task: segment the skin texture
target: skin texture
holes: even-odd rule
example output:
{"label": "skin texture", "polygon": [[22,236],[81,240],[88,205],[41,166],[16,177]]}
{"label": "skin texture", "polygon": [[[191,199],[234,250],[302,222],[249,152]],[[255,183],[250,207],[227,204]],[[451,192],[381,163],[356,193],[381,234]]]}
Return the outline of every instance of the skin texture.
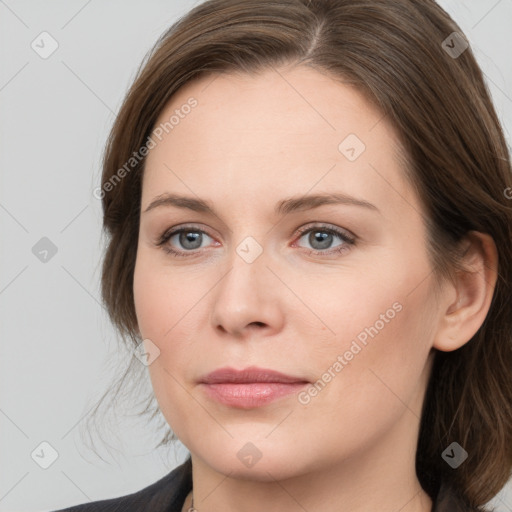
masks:
{"label": "skin texture", "polygon": [[[148,367],[155,395],[168,424],[192,454],[195,508],[199,511],[333,511],[428,512],[433,503],[421,488],[415,473],[415,456],[421,409],[435,349],[454,350],[468,341],[484,320],[492,296],[495,249],[491,240],[480,234],[468,241],[468,263],[475,272],[435,290],[420,202],[406,179],[397,154],[399,139],[384,117],[353,88],[305,66],[289,66],[253,75],[220,75],[204,77],[179,89],[156,122],[164,122],[193,96],[198,103],[148,154],[143,182],[140,230],[134,280],[135,303],[140,335],[158,347],[161,355]],[[220,404],[207,396],[197,379],[225,365],[240,369],[253,365],[276,370],[315,383],[331,367],[331,380],[305,404],[294,393],[262,407],[240,409]],[[282,199],[335,191],[372,203],[378,209],[346,204],[327,205],[277,216],[273,206]],[[175,257],[156,245],[164,231],[191,223],[193,233],[204,232],[201,246],[184,257]],[[216,216],[167,205],[145,211],[154,198],[167,192],[205,199],[212,203]],[[332,367],[362,331],[384,324],[338,373]],[[335,235],[323,246],[312,237],[322,224],[343,229],[356,237],[352,246]],[[338,147],[349,134],[356,134],[367,148],[352,162]],[[253,236],[263,252],[250,264],[237,251],[246,239]],[[243,464],[236,454],[250,441],[262,456],[251,468]],[[177,234],[165,244],[186,253]],[[304,226],[317,229],[303,234],[296,231]],[[343,252],[333,252],[345,243]],[[395,305],[395,315],[386,314]]]}

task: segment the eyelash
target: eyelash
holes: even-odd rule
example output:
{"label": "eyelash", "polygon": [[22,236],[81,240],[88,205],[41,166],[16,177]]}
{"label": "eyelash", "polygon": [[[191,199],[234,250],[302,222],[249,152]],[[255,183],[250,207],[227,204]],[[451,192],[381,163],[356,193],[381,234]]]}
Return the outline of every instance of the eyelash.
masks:
{"label": "eyelash", "polygon": [[[307,249],[308,253],[315,256],[323,256],[327,255],[340,254],[346,251],[348,246],[356,245],[356,237],[346,232],[332,226],[322,225],[302,227],[298,231],[299,240],[305,234],[314,231],[337,235],[344,242],[334,249],[322,251],[321,250]],[[179,251],[172,248],[167,244],[171,237],[182,232],[191,232],[204,234],[213,238],[206,232],[193,226],[185,226],[178,229],[170,230],[164,232],[159,239],[156,244],[168,254],[174,257],[193,257],[199,253],[200,249],[192,251]]]}

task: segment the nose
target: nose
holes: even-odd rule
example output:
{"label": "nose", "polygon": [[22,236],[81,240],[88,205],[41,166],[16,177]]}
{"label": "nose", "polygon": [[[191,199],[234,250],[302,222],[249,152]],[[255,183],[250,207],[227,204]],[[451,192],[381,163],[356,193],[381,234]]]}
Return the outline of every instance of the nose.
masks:
{"label": "nose", "polygon": [[276,277],[274,269],[270,270],[271,262],[265,251],[260,254],[252,261],[242,251],[238,252],[234,251],[230,263],[229,269],[220,280],[214,289],[211,321],[214,328],[222,334],[228,333],[237,338],[246,338],[259,332],[266,335],[281,329],[283,322],[283,300],[286,300],[286,289],[280,280]]}

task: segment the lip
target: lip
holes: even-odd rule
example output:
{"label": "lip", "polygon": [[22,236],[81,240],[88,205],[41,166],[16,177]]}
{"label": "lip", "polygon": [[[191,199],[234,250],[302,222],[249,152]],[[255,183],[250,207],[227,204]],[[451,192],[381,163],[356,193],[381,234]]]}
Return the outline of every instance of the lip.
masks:
{"label": "lip", "polygon": [[229,383],[282,383],[286,384],[302,382],[302,383],[309,382],[301,377],[287,375],[274,370],[252,366],[244,369],[239,370],[229,367],[220,368],[208,374],[199,380],[202,383],[208,384]]}
{"label": "lip", "polygon": [[241,370],[226,367],[211,372],[199,381],[207,395],[211,398],[225,405],[238,408],[247,409],[259,407],[299,391],[310,383],[305,378],[287,375],[273,370],[255,367],[254,366]]}

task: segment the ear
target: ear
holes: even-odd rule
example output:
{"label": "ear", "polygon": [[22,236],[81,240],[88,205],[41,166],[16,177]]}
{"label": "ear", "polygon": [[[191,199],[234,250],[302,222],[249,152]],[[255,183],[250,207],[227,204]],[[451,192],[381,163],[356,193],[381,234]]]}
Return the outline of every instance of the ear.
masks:
{"label": "ear", "polygon": [[443,351],[452,351],[461,347],[473,337],[484,322],[490,307],[497,279],[497,273],[498,259],[496,246],[491,236],[479,232],[471,231],[464,241],[465,250],[463,256],[463,262],[464,270],[457,271],[454,281],[445,283],[441,301],[441,316],[434,342],[433,347]]}

